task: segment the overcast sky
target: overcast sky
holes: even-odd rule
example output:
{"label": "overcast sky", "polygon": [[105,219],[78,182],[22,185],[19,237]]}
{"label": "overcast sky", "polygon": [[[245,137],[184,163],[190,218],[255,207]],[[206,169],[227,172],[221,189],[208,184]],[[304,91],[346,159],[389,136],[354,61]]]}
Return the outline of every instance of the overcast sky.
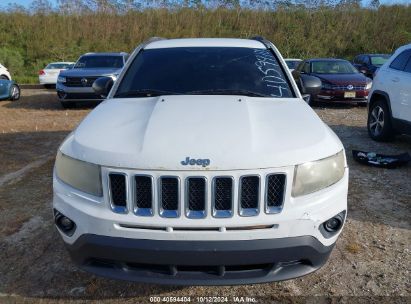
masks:
{"label": "overcast sky", "polygon": [[[31,2],[33,0],[0,0],[0,3],[4,4],[2,5],[7,5],[7,3],[14,3],[23,5],[28,6]],[[411,4],[411,0],[380,0],[380,3],[383,4]],[[369,3],[369,0],[363,0],[364,5]],[[58,1],[56,0],[50,0],[51,3],[55,3]]]}

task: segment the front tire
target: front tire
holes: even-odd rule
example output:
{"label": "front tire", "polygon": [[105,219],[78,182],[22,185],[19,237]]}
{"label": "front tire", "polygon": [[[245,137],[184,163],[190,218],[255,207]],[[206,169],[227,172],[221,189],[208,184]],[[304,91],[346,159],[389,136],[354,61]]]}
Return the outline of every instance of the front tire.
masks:
{"label": "front tire", "polygon": [[367,124],[368,133],[371,138],[376,141],[386,141],[391,140],[394,136],[394,132],[392,126],[392,121],[390,113],[387,105],[384,100],[378,100],[372,104],[369,110]]}
{"label": "front tire", "polygon": [[0,80],[10,80],[7,76],[3,75],[0,75]]}
{"label": "front tire", "polygon": [[10,101],[16,101],[20,99],[21,93],[19,86],[15,84],[13,84],[11,88]]}

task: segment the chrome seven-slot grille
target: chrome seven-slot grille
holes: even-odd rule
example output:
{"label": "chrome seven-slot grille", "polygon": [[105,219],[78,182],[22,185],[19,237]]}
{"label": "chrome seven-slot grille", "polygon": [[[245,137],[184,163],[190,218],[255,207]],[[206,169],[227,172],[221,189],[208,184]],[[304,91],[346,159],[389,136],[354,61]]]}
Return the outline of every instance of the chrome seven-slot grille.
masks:
{"label": "chrome seven-slot grille", "polygon": [[[158,210],[160,216],[168,218],[178,218],[182,213],[189,218],[206,218],[208,210],[211,210],[211,215],[216,218],[226,218],[234,215],[234,192],[238,190],[238,212],[240,216],[257,216],[262,209],[267,213],[277,213],[281,211],[284,201],[286,181],[285,173],[269,174],[263,178],[258,175],[244,175],[237,180],[229,176],[215,176],[211,181],[211,202],[208,201],[207,191],[209,182],[206,177],[198,176],[186,177],[183,183],[178,176],[161,176],[156,179],[148,175],[136,175],[128,176],[122,173],[111,172],[108,176],[109,184],[109,197],[112,210],[119,213],[127,213],[130,205],[127,201],[128,183],[130,178],[134,189],[131,203],[134,214],[141,216],[154,216],[154,210]],[[184,190],[184,202],[181,201],[181,194]],[[261,197],[261,186],[264,191],[264,197]],[[155,203],[155,193],[159,195]],[[154,208],[154,204],[158,204],[158,208]]]}

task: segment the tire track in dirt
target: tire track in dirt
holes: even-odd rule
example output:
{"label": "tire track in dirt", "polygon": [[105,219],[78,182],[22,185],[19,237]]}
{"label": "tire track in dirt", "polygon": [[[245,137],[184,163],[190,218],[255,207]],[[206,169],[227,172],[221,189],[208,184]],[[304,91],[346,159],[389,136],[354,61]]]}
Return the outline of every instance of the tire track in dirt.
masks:
{"label": "tire track in dirt", "polygon": [[39,167],[43,165],[53,158],[54,158],[54,154],[52,155],[48,155],[48,156],[37,160],[30,163],[22,168],[18,170],[4,175],[0,177],[0,187],[12,181],[20,178],[24,176],[31,170]]}

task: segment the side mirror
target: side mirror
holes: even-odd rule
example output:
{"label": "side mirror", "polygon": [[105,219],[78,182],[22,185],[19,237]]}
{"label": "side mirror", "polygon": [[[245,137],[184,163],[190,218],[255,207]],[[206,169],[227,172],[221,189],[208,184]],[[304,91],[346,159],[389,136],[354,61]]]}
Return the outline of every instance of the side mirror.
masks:
{"label": "side mirror", "polygon": [[322,82],[321,81],[318,77],[307,75],[301,75],[302,85],[301,90],[301,94],[305,95],[306,94],[312,95],[310,96],[317,95],[320,91],[322,86]]}
{"label": "side mirror", "polygon": [[7,100],[16,101],[20,98],[21,92],[20,87],[13,81],[0,79],[0,100]]}
{"label": "side mirror", "polygon": [[107,97],[114,83],[113,79],[110,77],[101,77],[97,79],[96,79],[93,84],[92,87],[94,91],[96,94],[105,98]]}

